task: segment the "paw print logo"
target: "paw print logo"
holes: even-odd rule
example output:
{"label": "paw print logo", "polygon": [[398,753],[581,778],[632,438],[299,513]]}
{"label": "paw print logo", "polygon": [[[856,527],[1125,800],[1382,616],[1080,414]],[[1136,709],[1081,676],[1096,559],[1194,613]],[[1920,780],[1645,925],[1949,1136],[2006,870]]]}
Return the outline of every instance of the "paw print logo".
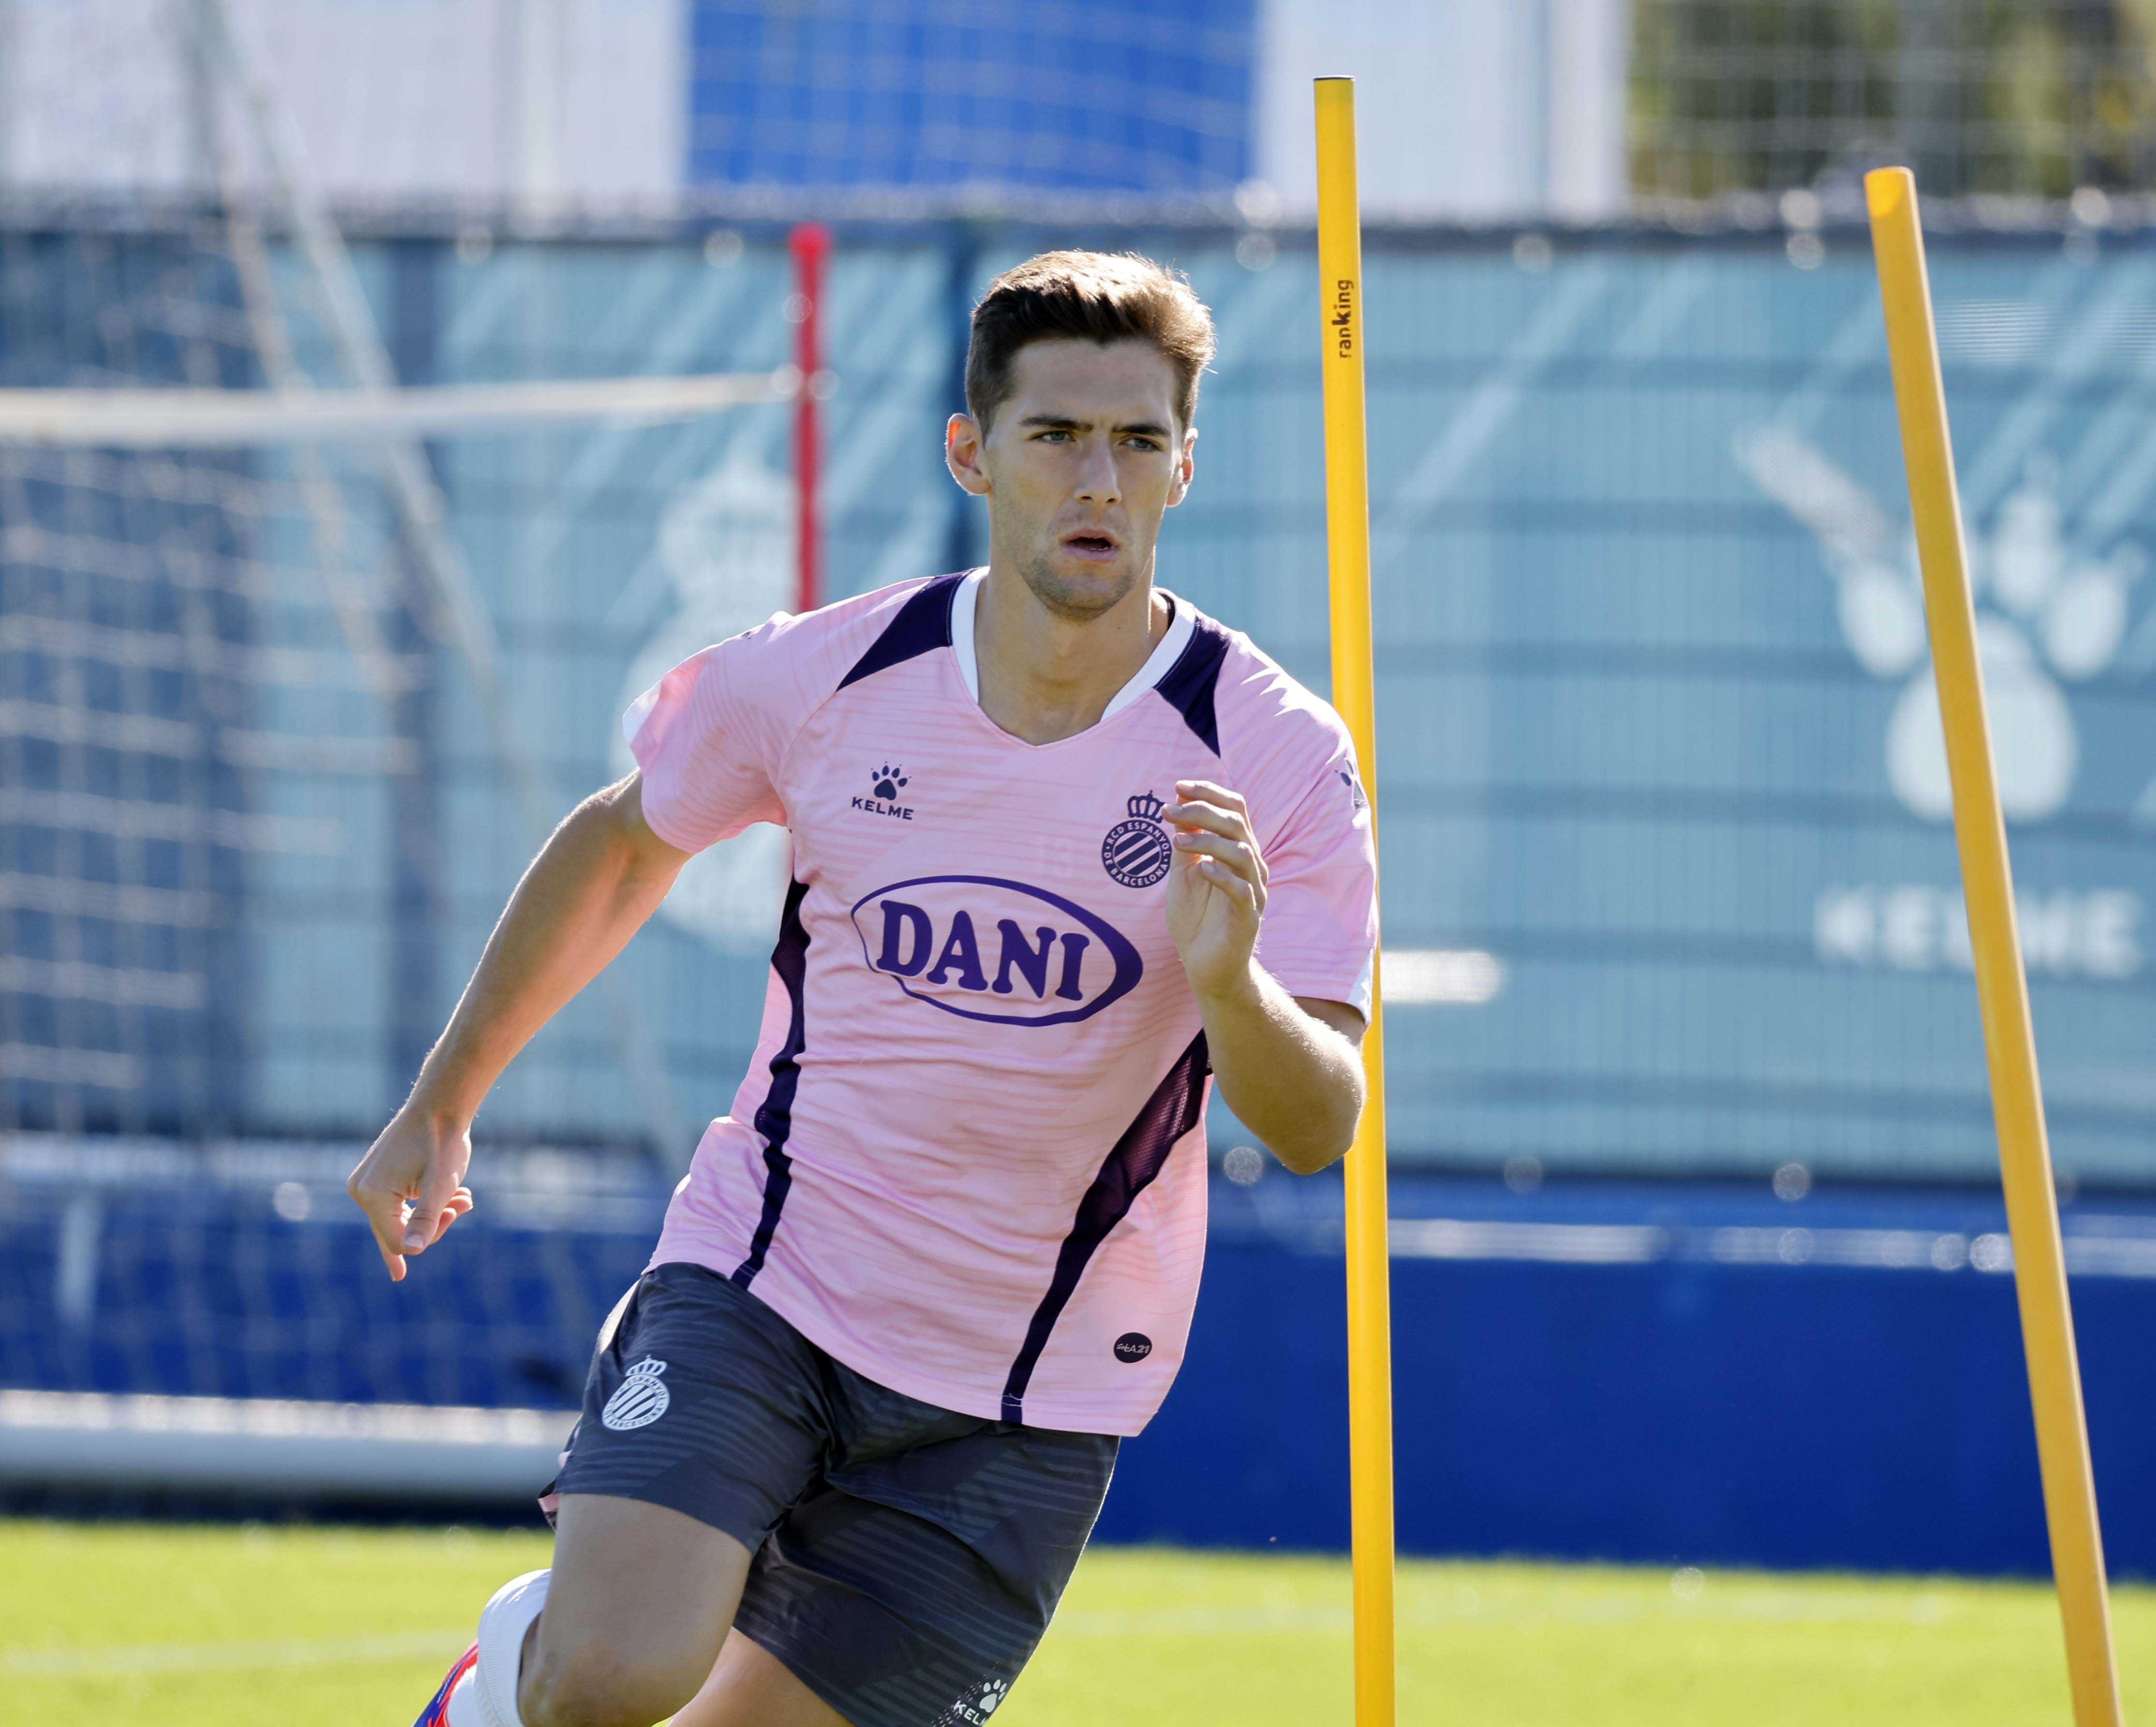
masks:
{"label": "paw print logo", "polygon": [[977,1713],[984,1718],[993,1714],[1008,1694],[1009,1680],[997,1679],[991,1682],[983,1688],[975,1704]]}
{"label": "paw print logo", "polygon": [[871,774],[874,795],[878,799],[888,801],[896,799],[901,789],[910,784],[901,770],[885,764]]}
{"label": "paw print logo", "polygon": [[[2039,822],[2057,813],[2071,791],[2079,761],[2079,734],[2061,684],[2091,678],[2113,664],[2127,629],[2130,591],[2143,562],[2139,547],[2121,543],[2099,559],[2076,553],[2063,534],[2054,463],[2036,460],[1999,505],[1985,534],[1971,524],[1968,553],[1977,610],[1976,635],[1991,722],[2001,804],[2009,820]],[[1890,785],[1906,809],[1928,821],[1951,819],[1951,789],[1912,536],[1892,521],[1870,494],[1801,438],[1772,428],[1739,438],[1737,459],[1758,483],[1815,534],[1837,588],[1837,618],[1851,653],[1872,676],[1902,683],[1888,722],[1884,753]]]}

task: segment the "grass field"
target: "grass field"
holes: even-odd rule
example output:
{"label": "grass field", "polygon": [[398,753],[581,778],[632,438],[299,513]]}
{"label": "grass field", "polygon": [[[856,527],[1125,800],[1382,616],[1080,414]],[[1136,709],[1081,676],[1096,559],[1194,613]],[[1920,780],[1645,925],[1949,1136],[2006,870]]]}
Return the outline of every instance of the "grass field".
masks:
{"label": "grass field", "polygon": [[[2068,1721],[2056,1607],[2042,1586],[1954,1581],[1428,1561],[1403,1565],[1400,1596],[1402,1721],[1534,1727],[2026,1727]],[[501,1580],[545,1561],[546,1540],[534,1534],[296,1527],[187,1527],[0,1522],[0,1719],[44,1727],[102,1727],[136,1719],[167,1727],[405,1727],[465,1640],[478,1606]],[[998,1727],[1089,1727],[1128,1721],[1255,1727],[1324,1727],[1348,1722],[1347,1569],[1337,1560],[1107,1549],[1088,1555],[1043,1648],[998,1716]],[[2156,1719],[2156,1590],[2122,1589],[2116,1606],[2130,1719]]]}

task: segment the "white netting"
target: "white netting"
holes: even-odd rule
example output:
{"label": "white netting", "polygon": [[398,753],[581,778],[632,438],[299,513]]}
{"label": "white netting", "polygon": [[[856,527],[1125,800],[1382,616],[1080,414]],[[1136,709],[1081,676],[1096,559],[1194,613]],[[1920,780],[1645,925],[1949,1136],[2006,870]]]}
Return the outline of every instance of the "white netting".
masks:
{"label": "white netting", "polygon": [[[576,470],[579,452],[622,454],[640,426],[787,398],[785,370],[668,378],[483,382],[386,390],[313,388],[342,382],[306,265],[239,220],[149,235],[0,236],[0,908],[11,930],[0,974],[0,1125],[192,1133],[236,1123],[368,1117],[393,1102],[446,1011],[443,933],[474,886],[446,852],[459,804],[486,799],[485,892],[497,900],[533,831],[598,780],[620,668],[611,660],[583,677],[557,654],[496,659],[496,606],[470,583],[463,546],[493,512],[481,461],[476,517],[453,507],[440,537],[449,560],[427,563],[392,460],[400,450],[423,474],[422,514],[444,503],[413,434],[518,432],[495,445],[547,444],[542,465]],[[706,486],[690,532],[724,544],[729,511],[747,527],[788,513],[791,488],[774,475],[752,501]],[[666,1144],[665,1080],[619,1060],[638,1102],[602,1105],[588,1118]],[[547,507],[511,516],[572,542],[612,501],[537,483]],[[454,256],[441,246],[393,255],[389,306],[439,290]],[[563,677],[604,687],[564,767],[546,722],[565,707]],[[761,558],[749,591],[764,612],[792,549],[751,532],[734,549]],[[617,1052],[633,1022],[618,1002],[604,1016]],[[783,407],[766,405],[757,426],[782,430]]]}
{"label": "white netting", "polygon": [[[18,1118],[146,1128],[229,1115],[239,1105],[232,993],[239,984],[238,909],[259,857],[333,859],[345,848],[346,803],[379,800],[385,783],[413,767],[392,709],[416,679],[409,655],[388,650],[383,513],[350,490],[334,458],[297,472],[291,460],[232,451],[137,453],[0,445],[0,622],[13,670],[0,735],[0,800],[10,854],[0,888],[15,916],[0,1053]],[[88,386],[121,380],[245,387],[259,381],[259,360],[228,251],[208,232],[192,239],[57,246],[10,239],[0,260],[13,326],[45,337],[9,344],[9,383]],[[342,796],[249,798],[243,784],[258,774],[319,777]]]}
{"label": "white netting", "polygon": [[[616,208],[665,202],[679,186],[682,120],[677,87],[680,21],[675,0],[223,0],[253,35],[295,111],[314,174],[337,202],[493,203],[511,198]],[[65,196],[198,197],[218,183],[214,121],[229,106],[201,0],[52,0],[0,9],[0,185]]]}
{"label": "white netting", "polygon": [[55,0],[13,7],[0,54],[0,187],[78,196],[193,198],[217,182],[213,121],[223,104],[206,8],[227,6],[249,32],[293,106],[315,177],[337,206],[514,206],[533,213],[669,212],[703,188],[928,199],[1044,191],[1171,200],[1226,197],[1251,172],[1260,22],[1250,0],[1209,0],[1169,9],[1152,0],[1043,0],[1020,8],[977,0],[821,0],[783,6],[710,0]]}

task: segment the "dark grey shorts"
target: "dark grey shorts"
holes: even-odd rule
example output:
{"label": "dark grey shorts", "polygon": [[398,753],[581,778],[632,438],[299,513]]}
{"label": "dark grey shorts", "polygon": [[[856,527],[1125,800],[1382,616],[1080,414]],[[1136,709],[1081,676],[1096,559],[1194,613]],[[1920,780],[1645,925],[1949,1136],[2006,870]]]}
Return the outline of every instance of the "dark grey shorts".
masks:
{"label": "dark grey shorts", "polygon": [[957,1415],[879,1385],[833,1359],[752,1295],[708,1268],[677,1262],[655,1267],[638,1282],[598,1353],[555,1492],[615,1495],[666,1505],[735,1536],[755,1554],[734,1626],[784,1663],[855,1727],[958,1727],[986,1720],[1037,1645],[1089,1534],[1109,1483],[1118,1442],[1113,1437],[1052,1431]]}

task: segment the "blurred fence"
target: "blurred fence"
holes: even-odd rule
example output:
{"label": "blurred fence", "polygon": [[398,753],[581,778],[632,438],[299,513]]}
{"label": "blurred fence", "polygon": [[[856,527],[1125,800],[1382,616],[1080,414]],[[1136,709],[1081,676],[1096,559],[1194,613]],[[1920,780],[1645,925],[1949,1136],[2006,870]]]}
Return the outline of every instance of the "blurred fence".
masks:
{"label": "blurred fence", "polygon": [[244,1141],[181,1147],[162,1140],[109,1139],[94,1146],[23,1136],[1,1148],[0,1385],[71,1391],[346,1404],[573,1407],[602,1320],[643,1269],[666,1200],[666,1187],[636,1163],[617,1158],[501,1148],[478,1178],[484,1213],[399,1285],[388,1280],[371,1236],[343,1193],[343,1178],[362,1148]]}
{"label": "blurred fence", "polygon": [[[1372,234],[1369,275],[1382,801],[1394,1156],[1439,1166],[1540,1170],[1989,1178],[1989,1119],[1872,275],[1858,234]],[[0,1127],[68,1133],[363,1138],[403,1092],[527,853],[459,666],[438,645],[363,470],[332,472],[344,538],[326,552],[293,451],[157,458],[0,449]],[[2085,233],[1941,237],[1933,268],[2058,1160],[2082,1180],[2156,1180],[2156,1020],[2144,912],[2156,890],[2156,630],[2140,547],[2156,536],[2156,242]],[[828,569],[840,592],[964,564],[979,553],[982,525],[942,471],[937,429],[957,403],[964,310],[987,276],[1045,244],[1133,244],[1184,265],[1219,319],[1222,356],[1201,403],[1198,486],[1166,530],[1159,578],[1325,686],[1325,596],[1312,251],[1296,233],[952,226],[841,230],[826,321],[833,345]],[[557,808],[624,768],[617,714],[668,663],[785,604],[792,558],[784,410],[747,408],[685,427],[445,440],[431,448]],[[777,234],[753,230],[606,240],[373,239],[356,250],[407,383],[769,368],[788,354],[785,259]],[[256,343],[218,235],[41,230],[0,234],[0,384],[258,382]],[[687,1114],[722,1110],[753,1043],[783,851],[766,830],[701,861],[624,962]],[[642,1130],[599,1000],[578,1002],[521,1057],[481,1118],[488,1133],[559,1144],[631,1141]],[[370,685],[326,573],[360,596],[393,674]],[[286,301],[305,305],[296,269],[272,258]],[[302,318],[301,362],[335,378]]]}
{"label": "blurred fence", "polygon": [[[1819,1190],[1793,1205],[1761,1185],[1563,1183],[1521,1195],[1490,1180],[1403,1174],[1392,1188],[1400,1542],[1406,1551],[2044,1575],[2048,1559],[2001,1202],[1980,1192]],[[0,1141],[0,1504],[186,1509],[202,1504],[485,1508],[535,1518],[602,1316],[642,1267],[667,1195],[639,1160],[501,1146],[481,1161],[477,1210],[393,1286],[341,1184],[356,1146],[18,1137]],[[1098,1533],[1103,1539],[1338,1550],[1348,1537],[1339,1185],[1275,1173],[1239,1183],[1234,1163],[1214,1180],[1212,1238],[1187,1362],[1158,1418],[1124,1447]],[[2080,1199],[2065,1214],[2108,1559],[2120,1576],[2156,1575],[2156,1210],[2148,1201]]]}

